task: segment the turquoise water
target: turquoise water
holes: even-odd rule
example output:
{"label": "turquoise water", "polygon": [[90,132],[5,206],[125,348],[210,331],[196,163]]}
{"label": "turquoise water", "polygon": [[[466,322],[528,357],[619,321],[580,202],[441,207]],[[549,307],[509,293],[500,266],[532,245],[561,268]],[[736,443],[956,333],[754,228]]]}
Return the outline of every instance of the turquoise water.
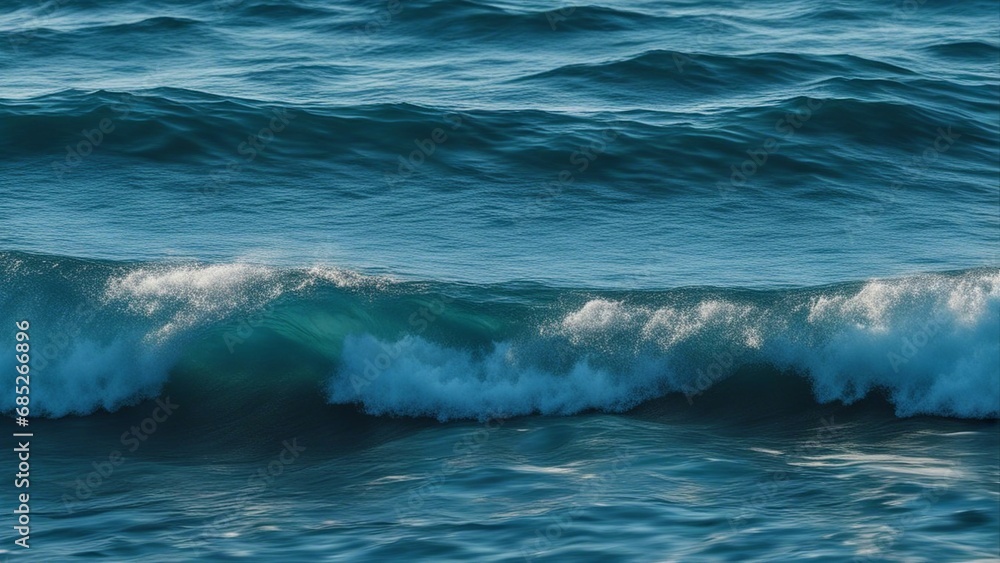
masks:
{"label": "turquoise water", "polygon": [[[15,358],[14,321],[31,322],[32,547],[1,546],[10,561],[314,561],[415,559],[437,561],[966,561],[1000,558],[1000,144],[1000,14],[994,2],[821,3],[621,2],[605,5],[453,1],[345,2],[238,0],[126,3],[15,0],[0,17],[0,322],[0,353]],[[0,399],[13,418],[15,394]]]}

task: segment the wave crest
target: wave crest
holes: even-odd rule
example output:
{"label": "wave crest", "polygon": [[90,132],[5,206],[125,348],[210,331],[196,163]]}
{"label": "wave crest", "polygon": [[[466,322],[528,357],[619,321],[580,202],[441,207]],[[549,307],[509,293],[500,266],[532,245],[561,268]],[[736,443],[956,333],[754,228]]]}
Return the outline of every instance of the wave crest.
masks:
{"label": "wave crest", "polygon": [[[193,391],[210,411],[214,405],[268,402],[285,391],[279,379],[292,376],[319,401],[322,387],[331,404],[356,404],[373,415],[431,416],[438,419],[479,418],[495,413],[563,415],[594,409],[618,412],[668,394],[681,393],[693,400],[730,377],[749,378],[751,392],[763,393],[774,375],[793,372],[811,383],[815,400],[851,403],[877,392],[886,396],[900,417],[925,414],[970,418],[1000,417],[1000,270],[989,269],[840,284],[815,288],[757,291],[718,288],[683,288],[659,291],[596,291],[523,286],[473,286],[426,282],[400,282],[330,267],[288,269],[246,264],[119,264],[7,253],[2,256],[3,287],[17,290],[0,292],[4,323],[25,318],[32,322],[33,372],[43,372],[33,383],[32,413],[59,416],[115,409],[160,392],[168,382]],[[14,407],[9,396],[0,405],[8,412]],[[0,344],[14,358],[12,342]]]}

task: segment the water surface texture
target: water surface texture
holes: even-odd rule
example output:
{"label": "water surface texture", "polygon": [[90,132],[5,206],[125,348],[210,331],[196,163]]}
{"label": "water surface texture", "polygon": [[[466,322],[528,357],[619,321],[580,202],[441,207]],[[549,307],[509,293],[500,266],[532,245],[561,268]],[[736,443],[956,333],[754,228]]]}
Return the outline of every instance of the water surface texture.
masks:
{"label": "water surface texture", "polygon": [[[15,321],[31,321],[32,549],[0,545],[9,561],[739,561],[995,561],[1000,554],[1000,10],[994,1],[616,1],[603,5],[494,0],[200,1],[9,0],[0,14],[0,350],[13,375]],[[16,394],[0,393],[12,432]],[[0,459],[5,475],[17,472],[12,454]]]}

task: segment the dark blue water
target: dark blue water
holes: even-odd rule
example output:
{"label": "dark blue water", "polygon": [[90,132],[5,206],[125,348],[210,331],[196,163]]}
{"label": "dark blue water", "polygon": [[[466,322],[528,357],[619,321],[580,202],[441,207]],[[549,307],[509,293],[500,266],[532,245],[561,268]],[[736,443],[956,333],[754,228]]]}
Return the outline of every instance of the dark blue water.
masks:
{"label": "dark blue water", "polygon": [[[409,0],[360,2],[10,0],[0,15],[0,325],[0,350],[14,358],[14,321],[30,320],[32,341],[32,549],[2,545],[11,561],[435,560],[440,561],[994,560],[1000,553],[1000,10],[995,2],[616,2],[611,5]],[[0,404],[12,415],[13,391]]]}

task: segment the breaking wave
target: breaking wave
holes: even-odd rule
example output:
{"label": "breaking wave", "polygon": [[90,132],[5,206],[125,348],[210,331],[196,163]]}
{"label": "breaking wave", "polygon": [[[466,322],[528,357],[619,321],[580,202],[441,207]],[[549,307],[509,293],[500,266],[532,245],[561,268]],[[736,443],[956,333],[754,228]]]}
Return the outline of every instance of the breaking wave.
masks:
{"label": "breaking wave", "polygon": [[[5,327],[25,318],[31,322],[33,413],[56,417],[114,410],[157,395],[169,381],[201,391],[206,405],[280,397],[289,380],[334,404],[354,404],[369,414],[454,419],[536,414],[566,415],[592,409],[621,412],[656,398],[678,393],[693,402],[729,377],[761,377],[790,372],[810,382],[815,401],[852,403],[875,393],[884,394],[899,416],[934,415],[967,418],[1000,417],[1000,271],[991,268],[844,283],[812,288],[769,290],[679,288],[654,291],[607,291],[518,284],[480,286],[396,280],[329,267],[286,269],[251,264],[119,263],[0,252],[1,300]],[[0,347],[9,359],[14,357],[12,332]],[[2,400],[6,412],[14,408],[10,395]]]}

